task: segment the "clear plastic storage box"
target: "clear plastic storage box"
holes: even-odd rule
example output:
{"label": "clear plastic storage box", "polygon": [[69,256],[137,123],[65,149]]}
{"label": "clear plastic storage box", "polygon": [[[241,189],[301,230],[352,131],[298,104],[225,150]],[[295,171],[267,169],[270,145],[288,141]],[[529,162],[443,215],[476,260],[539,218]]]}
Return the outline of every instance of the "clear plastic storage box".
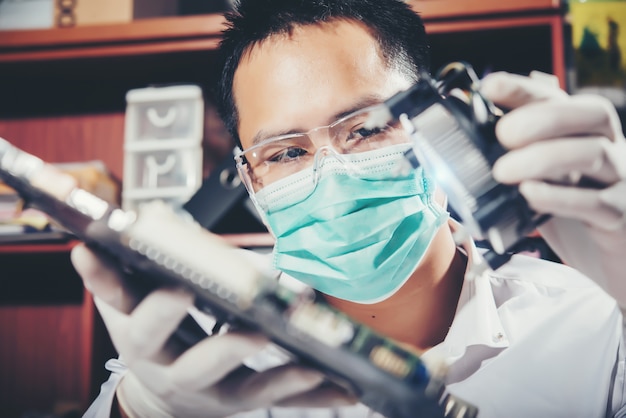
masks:
{"label": "clear plastic storage box", "polygon": [[124,175],[122,197],[122,207],[127,210],[135,210],[140,203],[156,199],[160,199],[177,204],[182,204],[195,193],[202,181],[202,141],[204,117],[204,104],[201,88],[194,85],[178,85],[180,86],[154,87],[132,90],[127,93],[126,99],[124,167]]}

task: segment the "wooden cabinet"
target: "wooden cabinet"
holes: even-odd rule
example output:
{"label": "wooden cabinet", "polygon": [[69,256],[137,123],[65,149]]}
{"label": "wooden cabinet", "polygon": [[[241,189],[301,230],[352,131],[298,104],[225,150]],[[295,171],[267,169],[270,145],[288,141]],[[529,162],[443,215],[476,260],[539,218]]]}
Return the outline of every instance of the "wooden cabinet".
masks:
{"label": "wooden cabinet", "polygon": [[532,0],[510,1],[486,0],[472,2],[460,0],[410,0],[411,7],[423,16],[430,39],[433,72],[442,65],[451,61],[463,60],[473,65],[479,75],[483,75],[488,72],[501,70],[524,74],[537,70],[554,74],[558,77],[563,88],[567,88],[567,61],[569,41],[563,6],[559,0]]}
{"label": "wooden cabinet", "polygon": [[[0,32],[0,136],[52,163],[97,159],[104,161],[115,179],[122,180],[125,92],[152,84],[195,83],[206,88],[215,77],[214,61],[223,21],[220,15],[202,15],[145,20],[124,24],[44,30]],[[54,400],[78,401],[83,408],[90,402],[98,388],[103,370],[97,354],[107,343],[90,299],[68,264],[69,246],[0,248],[0,260],[28,257],[34,264],[53,254],[52,266],[46,276],[63,282],[79,294],[77,300],[55,300],[44,304],[4,303],[0,308],[0,416],[18,416],[29,408],[50,408]],[[424,17],[432,45],[433,69],[452,60],[464,60],[474,65],[478,73],[501,70],[523,73],[536,69],[556,73],[565,86],[565,49],[562,11],[556,0],[529,0],[520,2],[493,0],[470,2],[466,0],[412,0],[410,5]],[[207,124],[205,144],[206,173],[230,151],[230,143],[217,124]],[[10,276],[4,272],[0,280],[33,280],[16,272]],[[37,294],[41,289],[33,285],[32,292]]]}
{"label": "wooden cabinet", "polygon": [[74,242],[59,244],[49,244],[0,246],[0,322],[0,416],[10,418],[19,417],[28,412],[33,415],[53,412],[55,408],[59,411],[74,409],[83,410],[93,397],[100,383],[106,378],[103,362],[114,353],[103,326],[95,311],[90,295],[84,289],[81,280],[71,265],[69,254]]}
{"label": "wooden cabinet", "polygon": [[[0,102],[0,134],[27,151],[36,153],[47,161],[60,162],[90,159],[102,159],[116,179],[122,180],[122,169],[125,95],[128,90],[155,84],[182,83],[196,83],[206,87],[213,76],[214,51],[219,39],[222,17],[210,15],[139,21],[137,23],[45,30],[0,32],[0,88],[3,98]],[[207,134],[209,164],[213,163],[227,152],[226,140]]]}

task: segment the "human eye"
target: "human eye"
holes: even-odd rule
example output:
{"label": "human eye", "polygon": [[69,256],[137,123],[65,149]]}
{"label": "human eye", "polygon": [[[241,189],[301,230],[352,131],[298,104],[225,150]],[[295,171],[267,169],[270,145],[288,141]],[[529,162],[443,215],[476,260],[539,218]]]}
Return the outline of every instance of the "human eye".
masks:
{"label": "human eye", "polygon": [[376,127],[372,127],[367,123],[371,115],[371,110],[367,109],[348,117],[342,121],[337,123],[333,126],[334,132],[335,143],[343,153],[352,153],[366,151],[396,144],[407,142],[406,136],[398,123],[390,123],[383,126]]}
{"label": "human eye", "polygon": [[388,131],[388,127],[381,127],[365,128],[363,123],[358,125],[349,130],[346,140],[348,141],[363,141],[375,139],[379,136],[384,134]]}
{"label": "human eye", "polygon": [[272,163],[286,163],[291,162],[300,158],[307,154],[307,150],[300,147],[290,146],[273,153],[266,159],[267,162]]}

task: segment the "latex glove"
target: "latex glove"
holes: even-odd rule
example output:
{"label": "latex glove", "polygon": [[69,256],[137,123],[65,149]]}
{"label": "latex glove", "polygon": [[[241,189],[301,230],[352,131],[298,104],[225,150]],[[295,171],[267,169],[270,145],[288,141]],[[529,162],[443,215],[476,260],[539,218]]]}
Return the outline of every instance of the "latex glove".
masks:
{"label": "latex glove", "polygon": [[[511,109],[496,125],[496,134],[502,145],[511,150],[496,162],[493,173],[496,180],[509,184],[520,184],[520,191],[535,211],[555,215],[551,220],[539,227],[539,231],[551,247],[565,263],[579,270],[594,280],[618,301],[623,310],[626,306],[626,194],[626,143],[615,108],[603,97],[591,95],[568,95],[555,85],[548,85],[543,81],[505,73],[493,73],[482,81],[481,92],[498,105]],[[597,184],[592,187],[577,182],[582,176],[593,179]]]}
{"label": "latex glove", "polygon": [[115,268],[106,264],[83,246],[77,246],[72,252],[72,261],[87,287],[94,295],[96,304],[120,357],[130,367],[117,389],[118,400],[124,411],[131,417],[224,417],[238,412],[268,407],[274,404],[314,404],[319,401],[325,405],[352,403],[335,388],[319,386],[324,377],[315,371],[292,365],[280,366],[260,373],[241,367],[243,360],[265,348],[268,342],[263,336],[256,334],[228,333],[206,338],[182,353],[170,337],[186,314],[193,301],[192,296],[182,291],[161,289],[152,292],[137,304],[125,289]]}

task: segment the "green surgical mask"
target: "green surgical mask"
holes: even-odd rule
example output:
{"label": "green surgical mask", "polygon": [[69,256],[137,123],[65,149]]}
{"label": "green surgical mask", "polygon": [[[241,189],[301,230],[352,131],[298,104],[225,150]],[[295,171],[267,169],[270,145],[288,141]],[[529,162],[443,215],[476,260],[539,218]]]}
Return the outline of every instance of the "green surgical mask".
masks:
{"label": "green surgical mask", "polygon": [[[256,194],[257,205],[276,238],[274,253],[275,267],[323,293],[342,299],[363,303],[374,303],[385,299],[397,291],[409,278],[422,259],[438,229],[447,219],[448,214],[432,200],[432,186],[419,169],[399,177],[394,170],[407,148],[402,145],[342,157],[341,162],[330,157],[319,166],[321,174],[312,192],[307,191],[305,199],[301,197],[303,180],[308,174],[301,174],[288,177],[263,189]],[[351,169],[345,169],[346,162]]]}

